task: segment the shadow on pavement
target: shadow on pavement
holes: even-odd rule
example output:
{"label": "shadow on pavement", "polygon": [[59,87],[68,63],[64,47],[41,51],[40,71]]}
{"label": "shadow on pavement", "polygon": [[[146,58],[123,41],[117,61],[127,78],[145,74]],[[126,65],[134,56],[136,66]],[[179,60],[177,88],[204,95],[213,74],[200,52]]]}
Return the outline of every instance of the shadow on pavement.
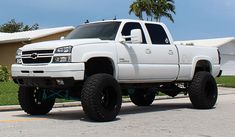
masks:
{"label": "shadow on pavement", "polygon": [[[193,109],[191,103],[155,103],[150,106],[140,107],[141,106],[136,106],[132,104],[128,104],[127,106],[123,106],[119,114],[120,116],[125,115],[134,114],[138,114],[152,112],[157,112],[168,111],[172,110],[181,111],[180,109]],[[26,114],[24,115],[15,115],[16,117],[35,118],[43,118],[59,120],[75,120],[89,122],[95,122],[93,121],[92,121],[88,118],[86,116],[83,111],[84,110],[78,109],[80,110],[62,110],[60,109],[59,111],[55,111],[48,114],[49,115],[35,116],[31,116]],[[118,117],[115,121],[120,120]]]}
{"label": "shadow on pavement", "polygon": [[166,111],[175,110],[182,111],[179,109],[193,109],[192,105],[190,104],[192,103],[156,103],[149,106],[128,106],[122,107],[122,109],[119,115],[121,115],[136,114],[140,113],[157,112]]}

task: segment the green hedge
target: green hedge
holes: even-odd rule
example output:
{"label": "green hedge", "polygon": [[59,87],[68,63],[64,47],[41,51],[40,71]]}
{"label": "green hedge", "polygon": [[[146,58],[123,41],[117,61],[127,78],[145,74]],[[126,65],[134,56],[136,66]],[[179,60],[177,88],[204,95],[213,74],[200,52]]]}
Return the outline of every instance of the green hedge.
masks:
{"label": "green hedge", "polygon": [[0,65],[0,82],[4,82],[9,81],[9,79],[10,75],[6,66],[4,66]]}

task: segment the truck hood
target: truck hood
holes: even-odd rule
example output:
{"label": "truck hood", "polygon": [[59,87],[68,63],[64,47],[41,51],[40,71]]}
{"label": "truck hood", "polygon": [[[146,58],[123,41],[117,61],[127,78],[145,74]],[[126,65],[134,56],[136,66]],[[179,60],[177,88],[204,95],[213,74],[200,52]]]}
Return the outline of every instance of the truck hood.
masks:
{"label": "truck hood", "polygon": [[68,40],[59,40],[43,42],[35,43],[26,45],[21,48],[20,49],[24,51],[29,50],[43,50],[54,49],[59,47],[68,46],[77,46],[81,45],[92,44],[107,43],[109,41],[106,41],[98,39],[72,39]]}

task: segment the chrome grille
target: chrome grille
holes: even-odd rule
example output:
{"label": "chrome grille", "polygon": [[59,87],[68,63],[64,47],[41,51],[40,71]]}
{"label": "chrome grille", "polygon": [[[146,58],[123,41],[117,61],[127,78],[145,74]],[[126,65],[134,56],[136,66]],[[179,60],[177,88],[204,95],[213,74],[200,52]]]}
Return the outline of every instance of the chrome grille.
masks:
{"label": "chrome grille", "polygon": [[23,56],[25,54],[30,54],[34,53],[41,54],[49,53],[53,53],[53,50],[35,50],[33,51],[24,51],[22,52]]}
{"label": "chrome grille", "polygon": [[34,50],[32,51],[23,51],[22,54],[22,58],[23,64],[28,64],[43,63],[50,63],[52,59],[53,54],[53,50]]}

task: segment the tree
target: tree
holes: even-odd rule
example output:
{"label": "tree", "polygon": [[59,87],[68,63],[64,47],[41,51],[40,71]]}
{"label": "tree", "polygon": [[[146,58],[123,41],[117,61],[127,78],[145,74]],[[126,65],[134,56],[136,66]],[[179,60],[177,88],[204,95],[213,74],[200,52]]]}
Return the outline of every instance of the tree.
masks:
{"label": "tree", "polygon": [[174,18],[173,20],[172,12],[174,14],[176,14],[175,9],[174,0],[154,0],[153,6],[152,8],[152,12],[154,16],[155,19],[159,22],[160,22],[162,17],[166,17],[167,18],[171,21],[174,22]]}
{"label": "tree", "polygon": [[133,13],[132,12],[138,17],[139,17],[140,20],[143,20],[143,12],[145,12],[147,16],[151,16],[151,4],[152,6],[151,1],[153,0],[137,0],[135,1],[130,5],[129,14]]}
{"label": "tree", "polygon": [[160,22],[162,17],[165,17],[169,19],[173,22],[174,22],[174,20],[172,14],[176,14],[175,9],[174,0],[135,0],[130,6],[129,15],[132,11],[138,18],[139,16],[139,19],[143,20],[143,13],[145,12],[147,17],[155,18],[156,20]]}
{"label": "tree", "polygon": [[2,25],[0,25],[0,32],[8,32],[6,33],[20,32],[25,31],[36,30],[40,27],[39,26],[37,23],[32,25],[33,26],[28,25],[24,25],[23,22],[16,22],[15,19],[11,19],[10,21]]}

